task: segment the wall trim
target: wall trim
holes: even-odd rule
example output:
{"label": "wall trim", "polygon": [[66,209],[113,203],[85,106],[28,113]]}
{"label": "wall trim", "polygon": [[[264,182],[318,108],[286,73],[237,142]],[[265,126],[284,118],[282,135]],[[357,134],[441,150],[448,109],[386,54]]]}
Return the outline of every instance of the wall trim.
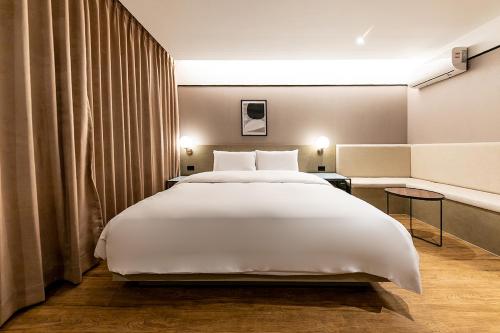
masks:
{"label": "wall trim", "polygon": [[496,45],[498,46],[495,46],[491,48],[481,52],[475,55],[468,58],[467,60],[471,60],[475,58],[479,57],[483,55],[493,51],[499,48],[500,48],[500,45]]}
{"label": "wall trim", "polygon": [[407,84],[289,84],[291,85],[283,84],[179,84],[178,87],[371,87],[384,86],[382,87],[391,86],[396,86],[407,87]]}

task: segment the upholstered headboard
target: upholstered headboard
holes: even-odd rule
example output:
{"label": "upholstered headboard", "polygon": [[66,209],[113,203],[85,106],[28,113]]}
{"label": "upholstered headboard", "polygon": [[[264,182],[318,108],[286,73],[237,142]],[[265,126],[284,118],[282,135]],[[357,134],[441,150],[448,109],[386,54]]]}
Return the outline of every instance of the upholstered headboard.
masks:
{"label": "upholstered headboard", "polygon": [[337,172],[345,176],[358,177],[410,177],[411,171],[411,150],[410,145],[404,144],[380,144],[358,145],[339,145],[336,146],[336,168]]}
{"label": "upholstered headboard", "polygon": [[[290,150],[299,149],[299,170],[306,172],[318,172],[318,165],[324,165],[327,172],[335,172],[335,146],[333,145],[324,150],[323,154],[318,154],[316,148],[310,145],[287,145],[283,146],[265,145],[200,145],[194,148],[192,155],[186,154],[185,150],[181,148],[181,175],[189,175],[195,173],[213,170],[213,150],[234,151],[241,151],[264,150],[270,151]],[[186,169],[189,166],[194,166],[194,171]]]}
{"label": "upholstered headboard", "polygon": [[484,191],[500,194],[500,142],[492,142],[490,143],[468,143],[446,144],[416,144],[411,146],[411,176],[417,178]]}

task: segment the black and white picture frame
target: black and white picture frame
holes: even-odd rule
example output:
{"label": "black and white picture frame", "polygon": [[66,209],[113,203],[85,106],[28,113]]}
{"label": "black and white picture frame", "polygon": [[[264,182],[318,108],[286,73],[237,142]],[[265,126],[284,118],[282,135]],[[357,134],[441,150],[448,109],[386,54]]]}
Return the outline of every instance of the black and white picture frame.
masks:
{"label": "black and white picture frame", "polygon": [[241,100],[241,130],[242,136],[267,136],[267,100]]}

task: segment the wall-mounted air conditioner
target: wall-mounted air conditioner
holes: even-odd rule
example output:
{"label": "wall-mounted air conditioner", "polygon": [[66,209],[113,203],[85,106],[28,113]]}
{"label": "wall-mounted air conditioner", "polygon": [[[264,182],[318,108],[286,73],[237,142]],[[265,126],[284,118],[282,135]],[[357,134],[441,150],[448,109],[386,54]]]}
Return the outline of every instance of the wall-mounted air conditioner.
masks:
{"label": "wall-mounted air conditioner", "polygon": [[467,60],[468,56],[467,47],[456,47],[452,49],[451,56],[442,59],[438,59],[427,63],[416,70],[413,81],[409,83],[409,86],[413,88],[421,88],[452,77],[467,71]]}

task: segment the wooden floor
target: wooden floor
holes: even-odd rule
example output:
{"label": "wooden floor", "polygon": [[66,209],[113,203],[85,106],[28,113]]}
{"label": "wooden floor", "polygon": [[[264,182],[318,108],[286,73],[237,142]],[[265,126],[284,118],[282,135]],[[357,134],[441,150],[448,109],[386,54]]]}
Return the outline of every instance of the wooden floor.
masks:
{"label": "wooden floor", "polygon": [[[424,290],[422,296],[401,289],[390,283],[346,287],[293,287],[251,286],[187,287],[147,286],[113,281],[104,264],[85,274],[84,282],[77,286],[63,284],[51,289],[47,301],[40,305],[21,311],[4,325],[4,331],[50,332],[304,332],[500,332],[500,258],[446,234],[443,248],[439,248],[419,240],[414,240],[421,257],[421,270]],[[416,226],[424,236],[432,236],[437,230],[420,223]],[[407,223],[406,217],[396,216],[403,223]]]}

